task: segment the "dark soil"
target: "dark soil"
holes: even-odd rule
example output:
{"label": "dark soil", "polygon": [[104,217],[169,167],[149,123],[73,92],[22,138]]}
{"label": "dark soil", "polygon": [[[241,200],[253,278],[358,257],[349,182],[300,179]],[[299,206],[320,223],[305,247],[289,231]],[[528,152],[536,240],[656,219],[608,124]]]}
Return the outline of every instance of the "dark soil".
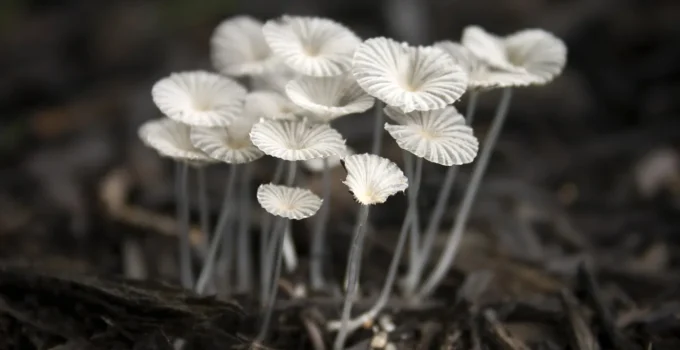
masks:
{"label": "dark soil", "polygon": [[[186,349],[250,348],[260,309],[248,294],[230,299],[196,296],[177,287],[175,224],[173,217],[172,166],[137,140],[136,129],[143,121],[160,116],[150,100],[152,82],[174,70],[209,68],[208,37],[218,21],[238,12],[265,18],[285,13],[313,13],[341,20],[364,37],[383,34],[419,42],[459,37],[462,26],[476,23],[500,33],[539,25],[564,38],[570,50],[568,70],[551,85],[518,91],[479,197],[455,267],[432,299],[416,306],[399,299],[398,288],[385,313],[396,328],[388,338],[399,349],[680,350],[680,101],[680,6],[674,1],[508,1],[482,0],[471,2],[422,1],[430,11],[425,20],[406,25],[391,17],[394,1],[210,1],[199,7],[190,1],[8,1],[0,3],[0,242],[0,349],[173,349],[173,338],[187,339]],[[342,299],[331,292],[295,297],[294,287],[306,281],[310,221],[294,225],[294,235],[303,261],[299,273],[283,277],[269,346],[281,349],[324,349],[313,341],[318,333],[328,349],[334,335],[325,330],[325,321],[337,319]],[[405,198],[397,196],[373,211],[362,279],[362,299],[354,310],[368,309],[382,283],[404,212]],[[337,284],[342,278],[356,206],[340,181],[345,171],[336,169],[327,276]],[[372,120],[366,115],[347,118],[336,125],[354,149],[366,152]],[[420,203],[421,218],[428,218],[445,170],[432,164],[426,168]],[[482,137],[499,96],[492,92],[482,97],[474,130]],[[218,165],[209,171],[213,220],[217,215],[226,170]],[[463,167],[443,227],[448,229],[468,177],[470,166]],[[350,343],[363,350],[385,325],[375,324],[352,335]],[[252,188],[269,179],[273,163],[263,160],[256,165]],[[385,139],[384,155],[400,162],[400,153],[391,140]],[[319,176],[303,174],[301,182],[319,193]],[[195,243],[205,237],[195,228]]]}

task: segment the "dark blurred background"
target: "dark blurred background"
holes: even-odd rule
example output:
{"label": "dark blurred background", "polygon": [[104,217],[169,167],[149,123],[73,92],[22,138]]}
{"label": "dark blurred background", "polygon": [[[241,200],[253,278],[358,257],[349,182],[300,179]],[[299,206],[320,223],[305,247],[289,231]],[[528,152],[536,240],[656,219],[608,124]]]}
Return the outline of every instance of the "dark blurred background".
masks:
{"label": "dark blurred background", "polygon": [[[531,185],[566,207],[585,232],[599,231],[611,239],[629,227],[645,228],[650,236],[663,241],[677,226],[680,118],[680,2],[676,0],[184,0],[106,1],[78,0],[0,0],[0,253],[3,258],[44,256],[54,249],[64,256],[79,256],[108,262],[101,269],[118,272],[119,248],[104,244],[102,238],[115,235],[104,212],[101,191],[107,177],[118,169],[126,169],[133,175],[131,197],[142,206],[172,209],[168,166],[137,140],[136,129],[143,121],[161,116],[150,99],[151,84],[173,71],[211,68],[208,57],[210,32],[223,19],[238,14],[249,14],[263,20],[287,13],[330,17],[347,25],[365,38],[382,34],[419,45],[445,39],[458,40],[464,26],[477,23],[501,35],[529,27],[541,27],[564,39],[569,49],[568,65],[563,75],[548,86],[523,89],[517,94],[489,176]],[[338,126],[353,145],[369,133],[367,118],[356,117]],[[483,96],[476,128],[482,135],[497,102],[496,93]],[[25,243],[28,237],[40,237],[50,244]],[[437,176],[433,175],[429,184],[436,190]]]}

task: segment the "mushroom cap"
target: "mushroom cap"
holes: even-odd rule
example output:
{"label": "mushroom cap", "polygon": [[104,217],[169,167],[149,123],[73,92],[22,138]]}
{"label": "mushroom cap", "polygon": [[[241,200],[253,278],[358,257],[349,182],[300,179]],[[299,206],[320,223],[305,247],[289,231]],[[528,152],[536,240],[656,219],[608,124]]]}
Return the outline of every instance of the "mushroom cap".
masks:
{"label": "mushroom cap", "polygon": [[347,171],[347,176],[343,183],[348,186],[357,201],[364,205],[371,205],[385,202],[389,196],[405,191],[408,186],[408,180],[402,171],[396,164],[385,158],[370,154],[359,154],[345,157],[342,162]]}
{"label": "mushroom cap", "polygon": [[449,41],[436,42],[435,46],[450,54],[456,63],[460,65],[468,73],[468,88],[476,90],[488,90],[500,88],[519,86],[523,86],[534,80],[524,72],[518,71],[507,71],[496,69],[482,61],[468,49],[460,44]]}
{"label": "mushroom cap", "polygon": [[193,146],[189,138],[190,127],[184,124],[180,123],[168,118],[161,118],[147,121],[138,128],[138,135],[143,143],[149,147],[153,148],[162,156],[172,158],[178,161],[185,161],[197,165],[214,162],[208,155]]}
{"label": "mushroom cap", "polygon": [[249,134],[253,124],[253,121],[243,118],[234,122],[228,127],[218,127],[214,128],[202,127],[191,127],[190,138],[193,145],[204,152],[213,159],[232,164],[240,164],[252,162],[264,156],[264,153],[251,142]]}
{"label": "mushroom cap", "polygon": [[226,77],[216,74],[203,71],[191,71],[187,72],[175,73],[155,83],[152,89],[152,97],[154,102],[164,115],[174,120],[188,125],[212,127],[227,126],[241,115],[246,91],[240,84]]}
{"label": "mushroom cap", "polygon": [[263,23],[249,16],[235,16],[220,23],[213,32],[210,42],[211,46],[211,57],[214,67],[223,74],[233,76],[245,76],[260,75],[272,69],[277,62],[264,38],[262,31]]}
{"label": "mushroom cap", "polygon": [[250,80],[251,82],[251,89],[254,91],[263,90],[276,92],[285,96],[285,85],[291,80],[296,78],[301,75],[283,63],[279,62],[272,71],[269,71],[257,76],[252,76]]}
{"label": "mushroom cap", "polygon": [[322,203],[322,199],[310,191],[306,189],[270,184],[263,184],[258,187],[257,194],[257,199],[260,205],[268,212],[273,215],[290,219],[299,220],[307,218],[314,215],[318,210]]}
{"label": "mushroom cap", "polygon": [[367,94],[356,82],[352,76],[343,74],[338,76],[330,77],[320,77],[302,76],[289,82],[286,86],[286,95],[297,105],[306,110],[311,112],[312,118],[320,122],[329,122],[334,119],[346,115],[364,112],[372,107],[375,101],[374,98]]}
{"label": "mushroom cap", "polygon": [[367,40],[358,47],[354,56],[352,72],[360,86],[369,94],[383,101],[388,105],[401,108],[405,112],[410,112],[416,110],[429,110],[443,108],[459,99],[466,90],[468,82],[467,75],[461,67],[456,64],[450,56],[440,49],[435,47],[412,47],[405,43],[400,43],[386,37],[379,37]]}
{"label": "mushroom cap", "polygon": [[385,107],[385,113],[399,124],[395,125],[385,124],[385,128],[396,141],[399,147],[431,162],[446,166],[466,164],[472,162],[476,157],[479,147],[479,142],[473,134],[472,128],[466,125],[464,117],[456,111],[455,107],[449,106],[443,109],[427,111],[416,111],[409,113],[404,113],[399,109],[391,107]]}
{"label": "mushroom cap", "polygon": [[516,86],[539,85],[548,83],[562,72],[566,63],[567,48],[564,42],[549,32],[539,29],[529,29],[520,31],[505,37],[500,37],[489,33],[479,26],[469,26],[464,29],[461,43],[479,59],[493,69],[516,74],[506,76],[505,80],[512,80]]}
{"label": "mushroom cap", "polygon": [[346,147],[346,151],[344,155],[334,155],[329,157],[323,158],[317,158],[306,160],[301,162],[306,169],[312,172],[323,172],[325,168],[324,162],[327,162],[329,170],[330,169],[334,168],[341,164],[342,159],[348,155],[352,155],[356,153],[354,150],[349,147]]}
{"label": "mushroom cap", "polygon": [[254,125],[250,133],[252,142],[265,153],[271,156],[290,161],[308,160],[315,158],[323,158],[335,155],[343,155],[346,151],[345,141],[337,131],[326,124],[316,124],[305,121],[280,121],[262,120]]}
{"label": "mushroom cap", "polygon": [[299,116],[305,112],[302,109],[285,96],[273,91],[260,90],[262,91],[254,91],[248,94],[245,99],[244,110],[245,115],[256,120],[262,119],[283,120],[297,120]]}
{"label": "mushroom cap", "polygon": [[341,74],[348,71],[351,66],[352,54],[357,46],[361,41],[353,32],[341,24],[329,19],[315,17],[287,16],[265,22],[263,32],[265,39],[276,56],[280,57],[290,68],[304,75],[317,76],[332,76]]}

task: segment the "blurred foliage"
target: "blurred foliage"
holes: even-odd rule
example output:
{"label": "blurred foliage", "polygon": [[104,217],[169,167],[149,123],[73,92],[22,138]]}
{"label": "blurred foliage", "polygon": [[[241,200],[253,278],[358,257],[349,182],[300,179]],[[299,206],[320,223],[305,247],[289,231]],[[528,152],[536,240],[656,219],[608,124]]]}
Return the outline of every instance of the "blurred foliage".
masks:
{"label": "blurred foliage", "polygon": [[208,18],[218,15],[231,12],[235,8],[236,0],[205,0],[201,1],[183,0],[166,0],[161,3],[162,8],[161,13],[163,24],[170,27],[179,27],[196,25]]}
{"label": "blurred foliage", "polygon": [[14,22],[22,18],[27,6],[25,1],[21,0],[0,0],[0,33],[4,33],[5,30],[8,30]]}
{"label": "blurred foliage", "polygon": [[24,118],[14,119],[13,121],[11,118],[9,123],[0,124],[0,157],[13,151],[16,147],[23,139],[26,135],[28,131],[28,126]]}

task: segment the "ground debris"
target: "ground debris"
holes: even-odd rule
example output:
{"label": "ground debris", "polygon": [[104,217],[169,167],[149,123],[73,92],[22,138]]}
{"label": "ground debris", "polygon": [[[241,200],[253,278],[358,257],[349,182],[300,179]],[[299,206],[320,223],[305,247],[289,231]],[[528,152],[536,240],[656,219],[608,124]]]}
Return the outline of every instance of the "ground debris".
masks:
{"label": "ground debris", "polygon": [[[222,350],[244,343],[237,335],[242,325],[244,313],[236,303],[220,301],[213,298],[200,297],[175,287],[158,282],[123,280],[42,271],[24,267],[2,266],[0,270],[0,325],[0,339],[13,338],[14,345],[27,343],[34,347],[17,347],[25,349],[61,346],[65,349],[84,341],[97,349],[118,344],[136,349],[172,349],[171,343],[177,339],[186,339],[188,345],[201,343],[208,339],[213,343],[218,342]],[[21,337],[10,330],[14,327],[25,329],[30,336]],[[196,349],[213,349],[205,347],[192,347]]]}

